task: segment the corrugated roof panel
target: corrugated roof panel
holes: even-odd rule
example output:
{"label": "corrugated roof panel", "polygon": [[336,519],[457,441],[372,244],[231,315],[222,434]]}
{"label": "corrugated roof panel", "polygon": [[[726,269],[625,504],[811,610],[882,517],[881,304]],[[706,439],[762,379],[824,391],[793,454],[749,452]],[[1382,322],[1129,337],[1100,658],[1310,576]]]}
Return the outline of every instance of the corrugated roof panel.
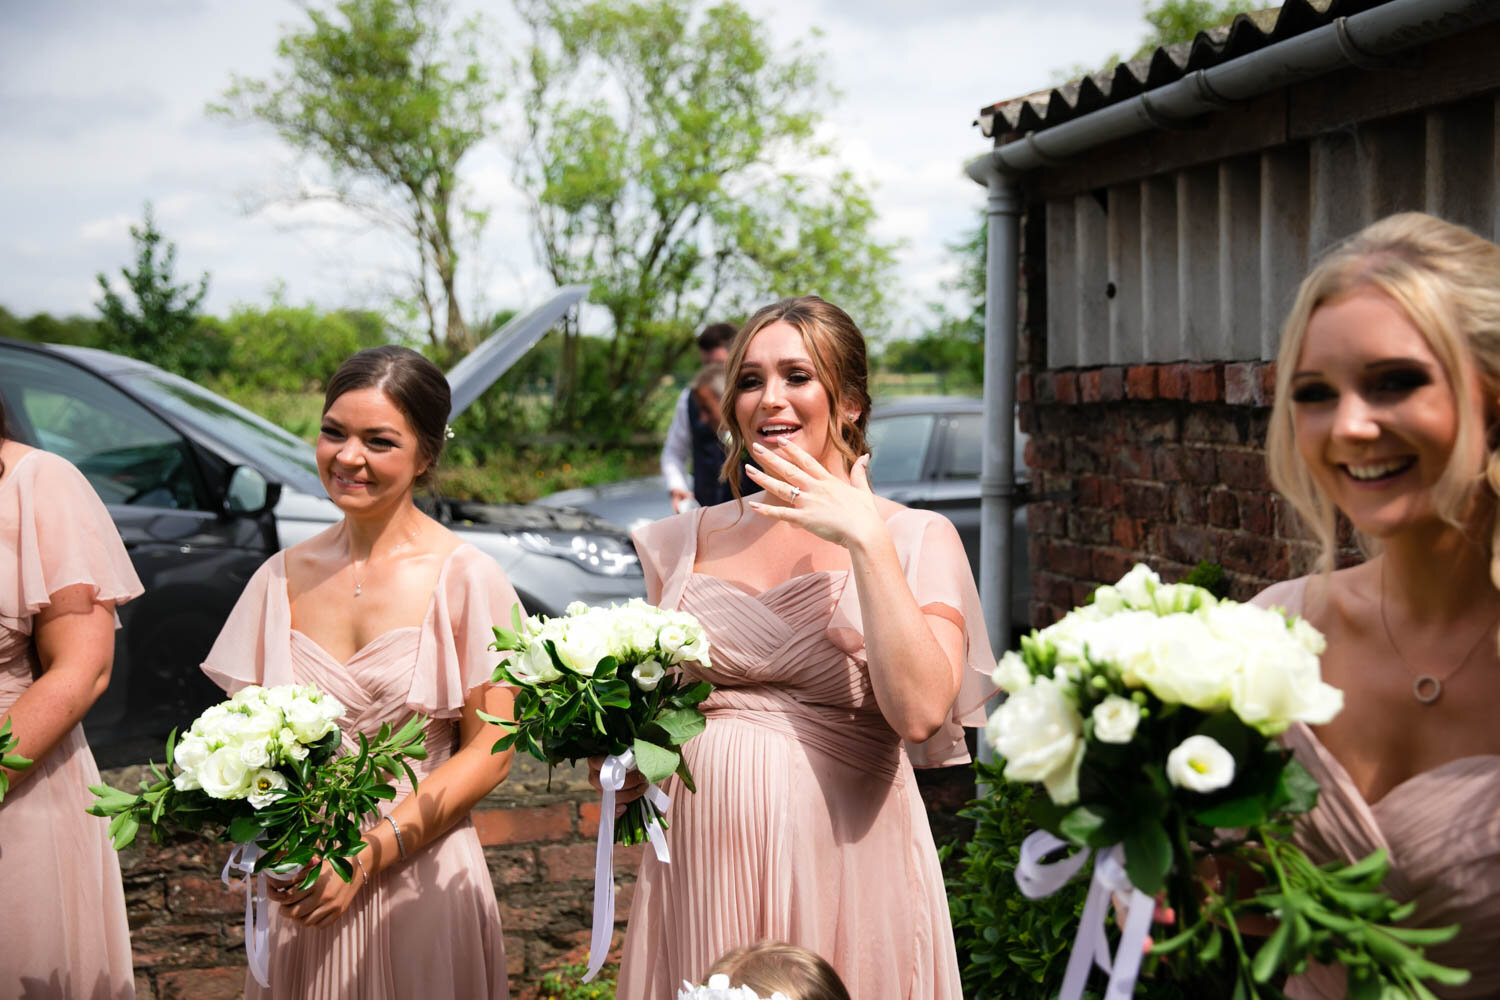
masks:
{"label": "corrugated roof panel", "polygon": [[1196,70],[1212,67],[1333,22],[1336,18],[1351,16],[1381,5],[1389,0],[1291,0],[1278,8],[1270,8],[1236,16],[1230,24],[1199,33],[1192,42],[1159,47],[1148,56],[1123,62],[1109,70],[1098,72],[1061,85],[993,104],[980,110],[977,122],[985,136],[1043,130],[1175,81]]}

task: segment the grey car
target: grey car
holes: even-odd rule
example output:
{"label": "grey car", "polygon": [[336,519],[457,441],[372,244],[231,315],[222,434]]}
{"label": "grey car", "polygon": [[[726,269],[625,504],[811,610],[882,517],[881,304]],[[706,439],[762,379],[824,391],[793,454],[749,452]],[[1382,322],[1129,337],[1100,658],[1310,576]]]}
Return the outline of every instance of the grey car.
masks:
{"label": "grey car", "polygon": [[[979,564],[980,465],[983,443],[983,402],[970,397],[919,396],[897,398],[874,405],[867,433],[872,455],[870,474],[875,492],[907,506],[936,510],[950,519],[958,530],[977,579]],[[538,504],[590,512],[629,531],[672,513],[664,478],[655,476],[626,480],[602,486],[561,491],[539,499]],[[1018,505],[1013,517],[1011,618],[1014,630],[1024,628],[1029,619],[1030,581],[1025,505]],[[1017,429],[1013,465],[1017,482],[1026,482],[1025,436]]]}
{"label": "grey car", "polygon": [[[0,340],[0,392],[14,438],[61,455],[78,467],[105,501],[146,590],[144,596],[123,606],[110,685],[84,722],[99,762],[106,767],[159,755],[168,729],[188,722],[219,695],[198,668],[249,576],[269,555],[321,531],[342,517],[321,487],[311,445],[202,387],[143,362],[91,349]],[[425,501],[427,511],[500,563],[529,611],[558,615],[571,600],[605,604],[645,594],[641,568],[628,538],[610,524],[583,512],[530,505],[477,503],[435,497]]]}

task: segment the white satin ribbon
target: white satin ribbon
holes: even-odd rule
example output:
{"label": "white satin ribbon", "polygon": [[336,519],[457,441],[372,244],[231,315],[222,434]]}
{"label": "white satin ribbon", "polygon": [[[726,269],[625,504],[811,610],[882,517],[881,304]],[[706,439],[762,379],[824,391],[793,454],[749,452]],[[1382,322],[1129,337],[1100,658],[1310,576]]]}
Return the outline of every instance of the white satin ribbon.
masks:
{"label": "white satin ribbon", "polygon": [[245,893],[244,940],[249,968],[259,986],[269,988],[268,901],[265,875],[254,873],[255,864],[263,853],[256,843],[243,842],[236,845],[226,861],[221,873],[221,881],[232,889],[236,885],[231,879],[232,874],[240,874]]}
{"label": "white satin ribbon", "polygon": [[[630,771],[635,770],[635,758],[632,750],[627,749],[623,754],[607,756],[600,770],[601,808],[596,853],[594,907],[588,970],[581,980],[586,983],[593,979],[606,959],[612,940],[616,892],[613,876],[613,857],[615,814],[615,795],[622,787]],[[664,834],[656,815],[648,811],[646,833],[659,861],[670,865],[670,855]],[[668,811],[672,800],[655,783],[649,783],[643,797],[661,813]]]}
{"label": "white satin ribbon", "polygon": [[[1125,870],[1123,847],[1116,845],[1100,852],[1095,860],[1091,884],[1058,1000],[1081,1000],[1091,967],[1096,964],[1110,975],[1105,1000],[1129,1000],[1133,993],[1155,908],[1154,899],[1132,885]],[[1019,888],[1028,898],[1037,899],[1053,894],[1081,870],[1093,852],[1087,848],[1056,863],[1044,864],[1040,859],[1067,844],[1046,831],[1035,831],[1023,841],[1015,877]],[[1112,894],[1118,892],[1130,900],[1118,948],[1111,960],[1105,923]]]}

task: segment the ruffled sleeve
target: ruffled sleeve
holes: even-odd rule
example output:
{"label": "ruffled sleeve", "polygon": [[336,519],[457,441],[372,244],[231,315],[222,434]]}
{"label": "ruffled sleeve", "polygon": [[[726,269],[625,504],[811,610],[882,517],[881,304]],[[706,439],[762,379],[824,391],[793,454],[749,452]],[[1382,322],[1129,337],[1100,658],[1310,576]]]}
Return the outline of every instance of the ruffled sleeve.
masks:
{"label": "ruffled sleeve", "polygon": [[[967,763],[970,758],[964,739],[963,727],[979,728],[985,724],[984,704],[995,692],[992,677],[995,665],[977,589],[963,545],[952,523],[938,513],[907,509],[892,516],[888,522],[905,578],[920,608],[953,621],[964,634],[964,655],[960,687],[946,723],[929,739],[921,744],[907,743],[908,753],[915,767],[936,767]],[[852,656],[865,659],[862,619],[856,587],[846,586],[829,624],[829,638]]]}
{"label": "ruffled sleeve", "polygon": [[290,647],[291,633],[290,607],[287,597],[284,553],[278,552],[268,559],[249,580],[221,630],[201,669],[221,689],[231,694],[249,685],[272,686],[295,683]]}
{"label": "ruffled sleeve", "polygon": [[694,564],[697,534],[705,508],[699,508],[642,526],[632,533],[632,539],[644,572],[648,602],[663,608],[676,609]]}
{"label": "ruffled sleeve", "polygon": [[512,609],[521,602],[498,562],[467,542],[451,552],[439,579],[423,634],[407,704],[421,713],[440,718],[458,718],[467,695],[475,688],[487,684],[502,655],[488,647],[494,642],[493,626],[510,627]]}
{"label": "ruffled sleeve", "polygon": [[83,475],[64,458],[41,450],[27,452],[14,462],[0,495],[0,565],[16,565],[15,589],[0,581],[0,624],[15,632],[31,635],[33,616],[52,603],[52,596],[65,587],[86,584],[94,590],[94,601],[123,604],[144,591],[106,507]]}

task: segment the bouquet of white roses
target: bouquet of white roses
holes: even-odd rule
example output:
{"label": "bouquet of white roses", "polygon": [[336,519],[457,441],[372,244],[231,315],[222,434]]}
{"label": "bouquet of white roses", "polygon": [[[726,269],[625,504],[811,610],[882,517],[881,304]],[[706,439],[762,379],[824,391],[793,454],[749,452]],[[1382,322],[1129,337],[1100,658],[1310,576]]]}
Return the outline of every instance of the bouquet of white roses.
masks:
{"label": "bouquet of white roses", "polygon": [[151,776],[134,795],[105,785],[90,787],[96,798],[88,812],[111,818],[109,831],[116,850],[130,845],[143,825],[159,843],[169,830],[199,831],[207,827],[223,839],[258,847],[254,872],[271,865],[286,871],[308,866],[301,885],[310,886],[318,875],[313,860],[327,860],[346,882],[353,876],[350,859],[364,847],[358,823],[396,792],[384,777],[404,774],[417,784],[407,759],[424,759],[423,717],[415,716],[396,732],[384,725],[372,742],[360,733],[358,754],[337,755],[342,738],[336,723],[345,710],[338,701],[311,685],[287,685],[268,688],[249,686],[206,710],[179,739],[175,730],[167,741],[165,766],[150,765]]}
{"label": "bouquet of white roses", "polygon": [[[1093,958],[1109,951],[1102,926],[1111,891],[1131,899],[1112,973],[1110,996],[1129,995],[1159,893],[1177,916],[1173,936],[1153,944],[1151,966],[1173,954],[1170,973],[1177,978],[1219,977],[1219,989],[1238,998],[1282,997],[1274,982],[1315,960],[1347,966],[1351,997],[1431,996],[1422,979],[1461,984],[1469,974],[1426,961],[1421,946],[1449,939],[1458,928],[1416,929],[1398,926],[1413,911],[1378,891],[1387,866],[1382,852],[1348,866],[1314,866],[1291,841],[1291,818],[1316,804],[1317,783],[1273,738],[1294,723],[1325,724],[1342,709],[1342,693],[1320,680],[1322,636],[1305,621],[1281,612],[1214,598],[1207,590],[1187,584],[1168,585],[1139,564],[1114,586],[1100,587],[1089,604],[1022,640],[1020,651],[1005,653],[993,676],[1008,697],[987,722],[987,737],[1003,761],[1005,779],[1044,785],[1034,817],[1048,833],[1033,834],[1022,847],[1016,879],[1027,896],[1046,896],[1084,866],[1088,850],[1050,866],[1041,859],[1066,843],[1101,850],[1061,997],[1080,997]],[[1238,928],[1243,917],[1274,917],[1277,928],[1257,950],[1247,946]],[[1205,884],[1197,875],[1200,864],[1226,872],[1226,885]]]}
{"label": "bouquet of white roses", "polygon": [[[12,734],[10,718],[6,718],[0,725],[0,766],[15,771],[23,770],[33,764],[32,760],[13,752],[19,744],[19,740]],[[0,803],[9,789],[9,780],[4,771],[0,771]]]}
{"label": "bouquet of white roses", "polygon": [[[671,863],[661,827],[671,800],[656,786],[675,772],[689,791],[696,789],[680,750],[683,744],[706,727],[698,706],[713,689],[707,681],[689,682],[675,666],[688,661],[709,666],[709,643],[700,624],[689,614],[660,609],[636,598],[623,605],[597,609],[575,601],[561,618],[522,617],[518,607],[512,610],[512,630],[496,627],[494,649],[515,654],[497,666],[492,680],[517,686],[513,721],[483,716],[505,732],[492,748],[497,752],[513,746],[550,765],[604,755],[600,778],[603,795],[597,845],[595,903],[590,965],[584,981],[592,980],[608,951],[613,915],[612,843],[638,844],[649,838],[660,861]],[[644,796],[630,803],[616,824],[613,798],[631,769],[638,769],[649,782]]]}

